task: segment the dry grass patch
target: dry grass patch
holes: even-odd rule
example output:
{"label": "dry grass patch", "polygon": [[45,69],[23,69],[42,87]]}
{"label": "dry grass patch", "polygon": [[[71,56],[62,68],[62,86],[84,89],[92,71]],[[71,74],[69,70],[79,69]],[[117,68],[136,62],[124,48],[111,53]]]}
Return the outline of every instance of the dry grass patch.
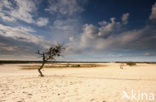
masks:
{"label": "dry grass patch", "polygon": [[[43,67],[46,68],[87,68],[100,67],[106,67],[107,65],[93,64],[73,64],[69,63],[63,64],[65,63],[61,64],[63,63],[56,63],[54,64],[48,64]],[[38,69],[40,66],[41,65],[21,65],[21,69],[28,70]]]}
{"label": "dry grass patch", "polygon": [[127,65],[131,66],[135,66],[136,64],[136,62],[126,62]]}

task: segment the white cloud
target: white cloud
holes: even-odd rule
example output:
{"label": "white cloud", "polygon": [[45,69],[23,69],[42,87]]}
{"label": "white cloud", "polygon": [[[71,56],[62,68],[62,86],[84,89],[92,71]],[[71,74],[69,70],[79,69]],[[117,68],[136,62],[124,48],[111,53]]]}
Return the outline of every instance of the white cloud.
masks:
{"label": "white cloud", "polygon": [[148,52],[147,52],[143,55],[148,56],[152,55]]}
{"label": "white cloud", "polygon": [[72,41],[74,40],[74,37],[69,37],[69,40]]}
{"label": "white cloud", "polygon": [[[10,21],[10,22],[18,20],[16,19],[21,20],[28,23],[33,23],[34,21],[32,16],[32,12],[36,10],[36,6],[34,2],[29,0],[15,0],[11,2],[12,1],[7,0],[3,0],[1,1],[0,2],[0,13],[1,11],[0,17],[5,21]],[[14,3],[15,4],[18,6],[14,7],[16,6],[12,4]]]}
{"label": "white cloud", "polygon": [[93,41],[94,42],[93,40],[97,38],[98,34],[98,30],[97,27],[91,24],[90,25],[86,24],[83,26],[83,32],[80,39],[80,45],[85,48],[86,47],[94,46],[93,43],[94,45]]}
{"label": "white cloud", "polygon": [[29,27],[18,26],[13,29],[16,29],[20,31],[27,32],[37,32],[35,30]]}
{"label": "white cloud", "polygon": [[6,10],[3,9],[6,8],[10,10],[13,9],[12,6],[12,4],[7,0],[3,0],[1,1],[0,2],[0,17],[5,21],[14,22],[17,20],[15,18],[11,17],[10,16],[10,12]]}
{"label": "white cloud", "polygon": [[[91,48],[95,50],[108,49],[120,49],[125,46],[128,45],[132,44],[133,42],[134,41],[135,41],[141,37],[144,32],[145,29],[137,30],[126,31],[118,34],[114,33],[116,32],[112,33],[106,37],[107,36],[98,36],[99,33],[101,33],[101,30],[97,31],[97,27],[95,25],[94,28],[90,27],[89,26],[91,25],[87,25],[87,28],[89,28],[91,29],[87,29],[87,32],[86,30],[86,25],[84,30],[81,37],[80,44],[83,48]],[[114,30],[113,28],[112,31]]]}
{"label": "white cloud", "polygon": [[110,18],[111,22],[111,23],[108,22],[102,25],[101,26],[99,29],[98,35],[101,36],[107,36],[111,34],[116,30],[120,28],[120,22],[115,22],[115,18]]}
{"label": "white cloud", "polygon": [[34,17],[34,13],[36,12],[38,8],[37,7],[38,2],[37,2],[34,0],[17,0],[11,1],[13,2],[6,0],[2,0],[4,1],[0,1],[0,17],[5,21],[12,22],[16,22],[17,20],[24,21],[24,22],[34,24],[41,27],[42,26],[43,26],[47,25],[49,20],[47,19],[49,18],[40,17],[36,20],[32,17]]}
{"label": "white cloud", "polygon": [[115,32],[120,29],[120,22],[115,22],[115,18],[110,18],[111,22],[103,22],[103,24],[99,24],[102,26],[98,27],[91,24],[90,25],[86,24],[83,26],[83,32],[81,37],[82,45],[85,46],[89,43],[91,46],[94,41],[97,43],[99,41],[95,41],[95,39],[101,40],[101,38],[107,38],[107,36],[109,36],[113,34]]}
{"label": "white cloud", "polygon": [[107,22],[105,21],[99,22],[100,26],[98,27],[99,26],[95,26],[91,24],[90,25],[86,24],[83,27],[83,31],[81,36],[80,39],[81,44],[79,44],[83,47],[88,47],[101,48],[105,46],[103,45],[107,46],[106,45],[111,43],[111,41],[107,40],[110,36],[110,39],[114,33],[115,34],[119,29],[120,31],[120,22],[115,22],[115,18],[110,18],[111,22]]}
{"label": "white cloud", "polygon": [[53,24],[50,28],[52,33],[52,38],[55,38],[56,41],[61,41],[59,42],[65,41],[69,41],[69,39],[71,36],[75,38],[77,38],[77,35],[78,37],[81,31],[82,23],[82,21],[80,15],[80,13],[84,10],[82,6],[83,6],[84,2],[86,2],[86,0],[81,1],[79,0],[48,0],[49,2],[49,3],[48,7],[44,10],[53,15],[55,19],[54,20]]}
{"label": "white cloud", "polygon": [[91,39],[96,38],[98,35],[98,31],[97,27],[91,24],[90,25],[86,24],[82,27],[84,27],[83,30],[83,34],[87,36],[86,37],[90,38]]}
{"label": "white cloud", "polygon": [[73,26],[73,25],[69,24],[74,22],[74,21],[70,19],[68,20],[55,20],[53,25],[55,26],[52,26],[59,30],[69,31],[72,30]]}
{"label": "white cloud", "polygon": [[0,1],[1,2],[0,5],[0,12],[3,8],[3,7],[11,9],[11,3],[7,0],[4,0]]}
{"label": "white cloud", "polygon": [[144,49],[153,48],[153,50],[156,49],[155,47],[151,45],[151,43],[155,44],[156,43],[155,34],[155,30],[150,25],[146,25],[144,28],[136,30],[134,29],[125,31],[125,30],[123,31],[122,27],[122,23],[120,23],[124,21],[118,22],[117,21],[116,23],[115,18],[110,18],[111,22],[107,22],[105,21],[99,22],[99,25],[101,26],[96,26],[92,24],[86,24],[84,25],[82,30],[83,30],[81,34],[78,38],[74,39],[74,42],[69,43],[70,47],[69,46],[68,51],[72,51],[76,53],[78,52],[78,53],[87,51],[87,49],[92,49],[89,51],[97,51],[118,50],[116,49],[121,50],[127,48],[127,50],[129,49],[133,50],[140,49]]}
{"label": "white cloud", "polygon": [[36,11],[37,8],[36,7],[35,3],[33,1],[27,0],[15,0],[15,2],[17,5],[17,7],[13,9],[11,9],[9,13],[10,13],[10,16],[23,21],[29,23],[34,23],[33,17],[32,14],[35,10]]}
{"label": "white cloud", "polygon": [[100,26],[96,26],[91,24],[86,24],[83,26],[83,30],[81,34],[77,41],[73,44],[70,45],[74,47],[76,44],[79,48],[78,50],[92,49],[94,52],[94,50],[97,51],[103,50],[101,51],[108,50],[115,50],[119,49],[121,50],[127,48],[132,50],[139,49],[144,49],[153,48],[154,51],[155,47],[150,44],[152,43],[156,43],[155,34],[155,32],[156,30],[154,29],[149,25],[147,25],[143,28],[136,30],[134,29],[125,31],[125,29],[123,32],[122,24],[121,22],[117,22],[116,23],[115,18],[110,18],[111,22],[107,22],[105,21],[99,22]]}
{"label": "white cloud", "polygon": [[45,18],[41,17],[37,20],[36,24],[41,27],[47,25],[49,21],[48,18]]}
{"label": "white cloud", "polygon": [[97,23],[102,26],[107,24],[107,22],[105,21],[100,21],[102,22]]}
{"label": "white cloud", "polygon": [[49,8],[45,9],[48,11],[52,13],[53,14],[64,15],[71,16],[75,14],[75,13],[79,13],[83,11],[84,9],[79,5],[78,0],[69,0],[71,1],[67,0],[49,0],[50,5]]}
{"label": "white cloud", "polygon": [[74,18],[73,19],[71,18],[67,19],[59,19],[55,20],[53,24],[50,28],[51,30],[51,34],[52,38],[56,38],[54,40],[61,42],[65,41],[69,41],[69,37],[73,36],[75,38],[80,35],[77,34],[80,34],[82,24],[81,23],[78,19]]}
{"label": "white cloud", "polygon": [[123,24],[127,24],[128,22],[129,13],[124,13],[126,14],[123,14],[122,18],[122,22]]}
{"label": "white cloud", "polygon": [[0,17],[5,21],[11,22],[15,22],[16,20],[14,17],[6,16],[4,13],[0,12]]}
{"label": "white cloud", "polygon": [[149,18],[151,19],[149,20],[156,19],[156,2],[152,7],[152,12]]}

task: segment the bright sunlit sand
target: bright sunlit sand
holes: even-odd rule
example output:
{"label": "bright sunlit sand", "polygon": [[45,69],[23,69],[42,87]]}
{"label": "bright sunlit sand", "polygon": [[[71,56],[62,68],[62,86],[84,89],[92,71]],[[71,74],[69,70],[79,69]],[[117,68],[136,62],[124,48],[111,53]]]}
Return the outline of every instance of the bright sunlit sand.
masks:
{"label": "bright sunlit sand", "polygon": [[[139,63],[135,66],[124,65],[122,70],[120,68],[121,63],[97,63],[96,66],[90,67],[71,67],[65,68],[67,67],[58,68],[56,67],[43,69],[43,73],[46,77],[39,77],[39,72],[35,69],[28,70],[26,69],[21,69],[25,66],[38,66],[38,64],[6,64],[0,65],[0,102],[156,102],[152,99],[156,97],[151,95],[156,95],[156,64],[149,64]],[[126,92],[129,98],[125,97],[124,92]],[[131,95],[135,93],[135,97]],[[47,64],[48,67],[52,65]]]}

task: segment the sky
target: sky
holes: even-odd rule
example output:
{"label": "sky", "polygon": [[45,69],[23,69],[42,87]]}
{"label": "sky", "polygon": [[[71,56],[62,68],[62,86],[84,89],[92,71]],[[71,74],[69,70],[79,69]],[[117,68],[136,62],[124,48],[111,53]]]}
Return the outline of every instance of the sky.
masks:
{"label": "sky", "polygon": [[57,60],[66,61],[156,61],[156,0],[0,0],[0,60],[38,60],[42,59],[35,53],[39,50],[43,51],[54,45],[58,43],[63,43],[66,49],[63,53],[63,57],[57,58]]}

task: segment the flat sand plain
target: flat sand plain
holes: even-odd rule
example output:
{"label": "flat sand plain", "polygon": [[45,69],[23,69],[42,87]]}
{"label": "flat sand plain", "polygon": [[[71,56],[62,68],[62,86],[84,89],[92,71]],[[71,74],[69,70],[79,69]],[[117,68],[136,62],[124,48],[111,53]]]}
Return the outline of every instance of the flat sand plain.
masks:
{"label": "flat sand plain", "polygon": [[[85,68],[51,68],[43,69],[43,74],[44,72],[45,77],[38,77],[39,73],[36,69],[26,70],[21,69],[21,66],[25,65],[29,65],[31,66],[35,64],[6,64],[0,65],[0,102],[156,102],[156,64],[151,64],[139,63],[135,66],[129,66],[125,65],[123,69],[120,69],[120,63],[97,63],[100,65],[104,65],[99,67]],[[124,92],[129,96],[126,98]],[[142,98],[142,93],[144,95]],[[150,95],[155,95],[153,96]]]}

